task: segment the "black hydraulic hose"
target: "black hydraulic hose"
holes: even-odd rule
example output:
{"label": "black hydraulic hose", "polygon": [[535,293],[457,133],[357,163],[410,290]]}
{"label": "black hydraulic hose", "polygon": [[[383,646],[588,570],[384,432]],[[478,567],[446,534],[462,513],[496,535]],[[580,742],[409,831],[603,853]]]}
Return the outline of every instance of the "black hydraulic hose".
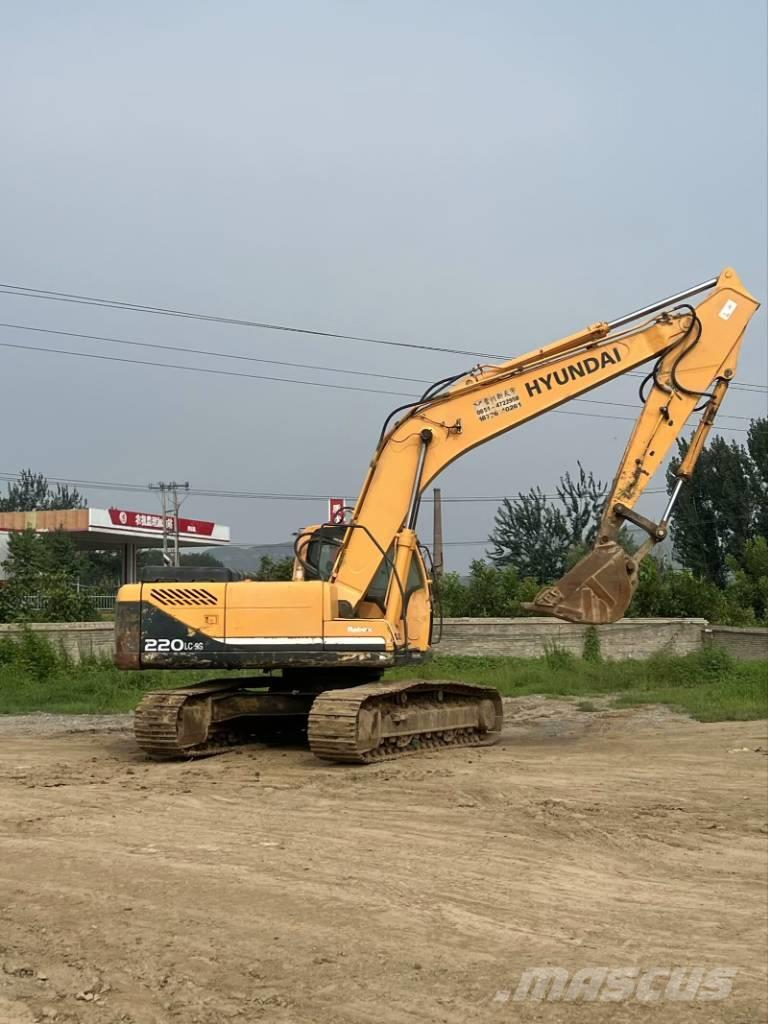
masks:
{"label": "black hydraulic hose", "polygon": [[[658,379],[658,375],[663,359],[675,348],[682,345],[683,349],[676,358],[670,371],[670,375],[675,389],[690,395],[702,395],[706,393],[693,392],[680,385],[675,374],[676,369],[681,359],[696,346],[701,336],[701,323],[694,308],[686,303],[672,310],[686,310],[691,316],[691,321],[682,338],[676,341],[663,350],[657,358],[651,370],[642,380],[638,390],[640,400],[644,405],[647,400],[645,388],[652,379],[656,387],[669,393],[671,389],[662,384]],[[685,346],[695,329],[696,336],[690,345]]]}
{"label": "black hydraulic hose", "polygon": [[436,382],[429,386],[418,400],[397,407],[390,412],[384,422],[377,444],[377,451],[381,446],[389,425],[393,418],[397,413],[409,410],[415,411],[421,405],[437,397],[435,393],[436,389],[442,388],[451,385],[466,376],[469,371],[462,371],[462,372],[443,379]]}

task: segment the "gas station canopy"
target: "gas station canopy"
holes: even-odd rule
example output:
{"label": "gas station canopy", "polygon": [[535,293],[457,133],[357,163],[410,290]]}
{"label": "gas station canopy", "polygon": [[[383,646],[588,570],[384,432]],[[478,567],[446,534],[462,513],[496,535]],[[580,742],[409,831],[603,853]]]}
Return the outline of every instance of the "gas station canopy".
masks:
{"label": "gas station canopy", "polygon": [[[163,516],[159,513],[140,512],[114,508],[104,509],[86,508],[65,510],[0,512],[0,545],[6,534],[31,528],[37,532],[61,531],[70,535],[78,548],[89,550],[118,550],[123,554],[123,582],[133,582],[136,578],[136,557],[139,549],[163,547]],[[208,547],[226,545],[230,540],[230,530],[227,526],[208,521],[178,517],[178,542],[180,547]],[[174,516],[165,516],[167,543],[172,546],[176,533],[176,521]]]}

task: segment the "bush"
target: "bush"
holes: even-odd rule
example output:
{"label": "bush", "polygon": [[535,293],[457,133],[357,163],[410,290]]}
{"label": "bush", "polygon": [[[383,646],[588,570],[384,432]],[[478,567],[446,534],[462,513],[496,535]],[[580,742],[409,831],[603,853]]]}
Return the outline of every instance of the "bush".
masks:
{"label": "bush", "polygon": [[532,599],[540,588],[536,581],[528,577],[521,578],[513,567],[497,569],[482,560],[476,560],[471,563],[469,576],[465,583],[456,572],[446,573],[437,583],[438,598],[441,603],[443,615],[449,617],[515,617],[527,614],[521,604]]}
{"label": "bush", "polygon": [[13,661],[22,671],[27,673],[38,682],[42,682],[50,676],[59,666],[59,656],[53,645],[45,636],[28,629],[23,629],[19,638],[14,644]]}
{"label": "bush", "polygon": [[582,657],[585,661],[593,663],[599,663],[602,659],[600,639],[596,626],[592,625],[587,625],[585,632]]}
{"label": "bush", "polygon": [[16,658],[16,645],[11,637],[4,636],[0,638],[0,665],[10,664],[14,662]]}
{"label": "bush", "polygon": [[725,649],[708,644],[700,650],[681,657],[664,654],[653,654],[647,663],[654,685],[663,686],[694,687],[724,679],[735,672],[735,662]]}
{"label": "bush", "polygon": [[576,660],[573,654],[554,643],[547,643],[545,646],[545,661],[548,668],[554,671],[563,671],[572,669]]}

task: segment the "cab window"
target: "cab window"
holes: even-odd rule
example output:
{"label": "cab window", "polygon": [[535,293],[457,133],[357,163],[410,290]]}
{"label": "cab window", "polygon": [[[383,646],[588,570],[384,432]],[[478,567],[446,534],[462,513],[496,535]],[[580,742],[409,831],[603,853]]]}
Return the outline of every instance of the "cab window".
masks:
{"label": "cab window", "polygon": [[392,563],[394,556],[394,545],[389,550],[386,558],[382,561],[366,594],[364,600],[377,605],[383,612],[385,609],[386,597],[392,570]]}
{"label": "cab window", "polygon": [[319,579],[324,580],[329,579],[339,551],[346,530],[344,526],[324,528],[311,539],[307,547],[306,561],[315,571]]}

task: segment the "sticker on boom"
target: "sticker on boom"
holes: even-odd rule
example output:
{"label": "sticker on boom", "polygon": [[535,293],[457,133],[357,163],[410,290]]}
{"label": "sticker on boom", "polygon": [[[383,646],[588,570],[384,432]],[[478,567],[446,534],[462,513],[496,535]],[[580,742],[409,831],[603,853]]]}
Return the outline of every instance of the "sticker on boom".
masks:
{"label": "sticker on boom", "polygon": [[473,403],[476,415],[481,422],[485,422],[502,414],[509,413],[521,408],[522,404],[517,391],[513,388],[507,388],[491,396],[478,400]]}

